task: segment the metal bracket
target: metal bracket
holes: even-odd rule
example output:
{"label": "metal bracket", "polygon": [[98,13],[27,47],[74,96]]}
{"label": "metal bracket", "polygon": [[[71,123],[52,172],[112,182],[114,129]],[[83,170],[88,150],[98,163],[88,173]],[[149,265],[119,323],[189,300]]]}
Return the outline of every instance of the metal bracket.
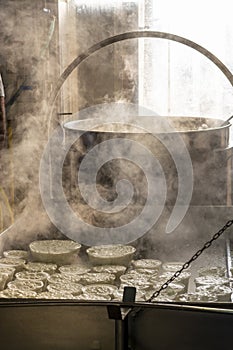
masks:
{"label": "metal bracket", "polygon": [[[132,311],[132,307],[123,307],[120,305],[116,305],[112,304],[114,305],[108,305],[107,308],[109,319],[111,319],[115,320],[115,350],[128,350],[128,320],[127,318],[131,311]],[[136,288],[134,287],[124,287],[123,299],[123,303],[133,303],[135,300],[136,292]]]}

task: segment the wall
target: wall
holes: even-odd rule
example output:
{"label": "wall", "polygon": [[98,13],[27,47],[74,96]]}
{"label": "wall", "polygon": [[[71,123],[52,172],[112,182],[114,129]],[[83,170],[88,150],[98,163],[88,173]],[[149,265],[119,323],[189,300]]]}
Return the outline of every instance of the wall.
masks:
{"label": "wall", "polygon": [[[57,1],[46,2],[50,12],[44,12],[45,2],[41,1],[32,2],[27,0],[17,1],[0,1],[0,19],[1,23],[0,34],[1,51],[0,56],[0,69],[4,81],[6,96],[6,106],[9,131],[9,146],[7,150],[1,150],[1,164],[3,168],[1,175],[1,207],[2,211],[1,220],[2,225],[1,229],[6,227],[10,224],[23,212],[41,207],[40,197],[38,189],[38,175],[39,163],[43,146],[46,141],[48,116],[47,99],[52,90],[59,72],[59,67],[57,37]],[[34,222],[38,227],[38,218]]]}

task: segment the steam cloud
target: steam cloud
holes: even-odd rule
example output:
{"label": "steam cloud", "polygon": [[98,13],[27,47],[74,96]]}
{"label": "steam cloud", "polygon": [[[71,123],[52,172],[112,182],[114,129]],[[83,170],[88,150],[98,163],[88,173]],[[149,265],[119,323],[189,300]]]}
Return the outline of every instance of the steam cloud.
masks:
{"label": "steam cloud", "polygon": [[[10,107],[8,114],[14,121],[13,147],[14,152],[13,156],[15,193],[15,209],[16,223],[13,228],[1,235],[1,242],[6,246],[24,247],[30,241],[39,237],[57,237],[61,235],[51,223],[42,205],[38,186],[39,166],[43,151],[47,141],[48,129],[48,114],[47,97],[42,94],[44,84],[48,83],[56,84],[59,68],[53,58],[54,71],[50,71],[48,81],[44,83],[44,60],[40,61],[40,56],[47,43],[48,34],[52,19],[40,9],[35,9],[33,2],[25,0],[18,2],[10,0],[4,3],[4,11],[0,12],[1,31],[3,29],[0,62],[4,75],[14,77],[8,81],[7,99],[14,94],[16,85],[20,85],[21,82],[33,86],[33,90],[24,92],[29,98],[24,100],[23,92],[16,102]],[[104,54],[105,60],[103,61],[102,54],[94,56],[84,63],[79,73],[79,107],[83,108],[93,104],[116,101],[133,102],[137,99],[136,65],[131,64],[135,51],[127,53],[128,45],[121,50],[119,44],[115,51],[121,71],[117,80],[118,86],[117,93],[110,85],[107,76],[112,64],[107,65],[113,49],[109,48]],[[158,226],[157,236],[152,232],[147,241],[143,241],[140,250],[152,256],[159,254],[164,261],[168,255],[172,257],[172,250],[178,251],[180,246],[185,247],[181,258],[189,257],[189,250],[194,248],[196,238],[212,230],[214,213],[212,211],[209,219],[211,224],[206,227],[206,220],[202,220],[206,230],[192,231],[196,224],[192,216],[187,219],[173,240],[172,248],[170,246],[171,238],[165,237],[163,224]],[[80,6],[80,19],[84,29],[80,34],[80,41],[77,50],[81,52],[92,44],[112,35],[113,34],[103,19],[106,15],[106,9],[87,19],[91,11],[87,6],[84,11]],[[79,208],[91,223],[101,226],[103,215],[94,215],[89,212],[85,203],[81,200]],[[1,153],[1,162],[2,168],[9,169],[10,150]],[[99,185],[104,197],[108,200],[114,199],[115,193]],[[39,12],[41,27],[37,32],[36,41],[32,31]],[[127,12],[127,31],[136,19]],[[6,175],[4,179],[4,188],[10,188],[12,181],[11,177]],[[98,77],[97,81],[84,83],[89,78],[89,73]],[[105,114],[111,113],[112,109],[106,104]],[[122,29],[119,18],[116,26],[121,33]],[[72,102],[73,91],[65,97]],[[55,53],[53,44],[50,48],[51,57]],[[108,219],[110,226],[116,224],[115,220]],[[96,19],[98,19],[99,31],[95,31]],[[19,101],[21,105],[21,110],[16,108]],[[167,251],[163,250],[164,245],[170,247]],[[111,15],[106,21],[112,21]],[[86,34],[89,29],[88,40],[86,38]],[[64,183],[65,187],[69,187],[69,183]],[[20,83],[14,84],[18,78]],[[97,113],[93,118],[100,117]],[[214,227],[220,226],[214,222]],[[176,240],[176,250],[173,245]],[[30,101],[30,108],[26,107]],[[100,61],[106,66],[101,66]],[[185,238],[181,235],[185,232]],[[121,82],[125,84],[122,88]],[[76,34],[71,32],[71,36]],[[31,98],[34,100],[31,104]]]}
{"label": "steam cloud", "polygon": [[[1,169],[4,169],[2,181],[2,185],[9,197],[16,223],[1,235],[1,248],[14,247],[25,247],[30,241],[39,237],[57,237],[61,235],[51,223],[41,203],[38,181],[39,165],[44,148],[48,140],[48,111],[50,106],[47,105],[48,97],[56,83],[57,78],[67,63],[61,61],[61,67],[58,66],[56,56],[56,28],[53,34],[53,25],[58,26],[58,19],[55,5],[47,4],[48,11],[44,12],[42,8],[27,0],[17,2],[10,0],[1,4],[2,8],[0,13],[1,29],[1,48],[0,65],[6,88],[7,115],[11,122],[11,126],[13,130],[13,147],[1,152]],[[96,15],[104,19],[107,11],[108,17],[105,21],[101,20],[97,22],[103,27],[98,31],[93,31],[92,36],[93,43],[98,41],[112,34],[105,24],[112,19],[108,7],[104,7],[103,12],[95,12],[94,16],[87,17],[94,11],[91,5],[77,8],[74,1],[70,1],[70,7],[82,20],[83,29],[80,34],[76,55],[92,43],[87,40],[87,28],[96,28]],[[128,82],[121,91],[109,95],[110,88],[105,91],[100,91],[99,97],[95,97],[96,101],[104,100],[131,99],[135,94],[133,75],[129,68],[130,64],[127,53],[124,60],[118,47],[119,59],[121,74],[119,81]],[[80,90],[78,107],[81,108],[93,102],[86,94],[82,71],[79,75]],[[56,124],[65,120],[56,116],[54,111],[50,133]],[[5,228],[11,224],[11,220],[8,210],[4,206],[5,220]],[[124,14],[128,26],[137,19],[129,16],[130,8]],[[71,41],[77,36],[75,28],[68,30]],[[83,75],[96,59],[90,61],[83,68]],[[66,96],[66,100],[72,100],[73,90]],[[11,188],[14,193],[14,199],[10,197],[9,192]],[[112,49],[108,49],[107,56],[112,54]],[[49,58],[49,70],[46,69]],[[64,104],[62,112],[67,110]],[[93,69],[97,67],[95,62]]]}

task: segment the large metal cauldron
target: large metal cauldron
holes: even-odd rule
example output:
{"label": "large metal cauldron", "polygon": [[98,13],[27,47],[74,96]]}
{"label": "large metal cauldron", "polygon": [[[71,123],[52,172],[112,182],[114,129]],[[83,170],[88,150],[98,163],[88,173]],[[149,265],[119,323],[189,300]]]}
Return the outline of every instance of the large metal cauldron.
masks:
{"label": "large metal cauldron", "polygon": [[[229,149],[229,123],[221,127],[223,121],[218,119],[194,118],[189,118],[189,122],[194,123],[183,130],[178,127],[177,132],[182,135],[186,148],[189,152],[192,160],[193,178],[190,182],[193,186],[191,205],[231,205],[232,201],[231,167],[232,159],[231,149]],[[192,41],[182,37],[169,33],[153,31],[139,31],[127,32],[107,38],[93,45],[74,59],[61,75],[50,97],[51,115],[58,94],[62,86],[73,70],[79,67],[83,61],[96,52],[115,43],[131,39],[142,38],[155,38],[164,39],[177,42],[190,47],[202,54],[218,67],[228,80],[233,87],[233,75],[229,70],[218,58],[205,48]],[[128,136],[141,142],[145,139],[147,149],[150,137],[144,133],[131,132],[127,134],[124,130],[113,132],[109,130],[90,130],[88,121],[80,121],[65,124],[68,132],[87,131],[79,145],[73,148],[73,155],[69,158],[72,164],[70,197],[74,197],[71,201],[80,203],[80,194],[75,190],[77,177],[75,168],[79,168],[79,164],[87,149],[98,143],[98,139],[103,140],[108,139],[113,136],[117,138]],[[166,179],[168,189],[166,199],[167,205],[173,205],[177,197],[178,187],[181,182],[172,158],[160,143],[154,144],[153,150],[163,169]],[[111,201],[115,199],[117,194],[113,191],[118,178],[127,177],[127,173],[122,166],[123,160],[121,159],[117,165],[117,161],[112,164],[106,164],[97,175],[97,184],[113,189],[106,195],[105,187],[99,190],[102,196],[106,197],[107,201]],[[128,169],[131,175],[136,173],[135,178],[131,176],[131,183],[139,185],[133,200],[138,204],[140,211],[146,196],[145,190],[146,179],[142,180],[142,173],[136,171],[131,163]],[[168,148],[172,148],[176,143],[176,137],[174,133],[167,133],[166,129],[166,134],[161,137],[166,140],[168,135],[173,141]],[[187,198],[180,201],[179,205],[185,204],[189,204],[189,191],[187,185],[183,192],[183,197],[187,194]],[[207,121],[208,128],[205,130],[196,130],[196,121],[200,122],[199,126]],[[179,125],[186,117],[180,118],[168,118]],[[103,221],[99,212],[96,216],[96,221]],[[110,224],[111,228],[117,218],[113,218],[113,220]],[[163,202],[163,198],[158,198],[158,201]],[[130,216],[128,211],[125,216]],[[187,177],[190,178],[190,170]],[[150,132],[155,131],[149,128]],[[179,151],[176,156],[179,158]],[[76,199],[74,195],[76,191]],[[184,178],[183,173],[181,178]]]}
{"label": "large metal cauldron", "polygon": [[[67,138],[76,136],[77,140],[74,144],[72,150],[72,189],[78,185],[78,170],[87,171],[86,167],[80,168],[81,163],[85,156],[97,145],[101,145],[106,141],[118,139],[119,146],[122,139],[133,140],[138,145],[142,145],[147,151],[152,152],[154,156],[159,162],[165,176],[167,189],[166,200],[166,205],[174,205],[177,197],[179,186],[182,186],[178,172],[176,159],[180,160],[181,164],[187,160],[187,153],[192,161],[184,166],[182,177],[193,175],[193,179],[189,182],[193,187],[191,205],[231,205],[231,180],[230,176],[232,159],[232,149],[229,144],[230,122],[223,124],[223,120],[212,118],[190,117],[151,117],[147,116],[140,119],[142,128],[138,127],[137,118],[121,123],[102,122],[97,120],[93,124],[93,120],[82,120],[72,121],[65,124]],[[136,163],[145,153],[136,151],[130,146],[121,158],[106,162],[96,174],[96,185],[104,197],[107,188],[107,200],[113,200],[116,196],[116,183],[123,178],[130,181],[134,187],[133,204],[139,207],[144,205],[147,195],[147,179],[141,168]],[[98,153],[93,159],[93,169],[88,168],[88,171],[96,171],[94,162],[98,163]],[[129,160],[133,151],[135,163],[123,159],[125,154]],[[155,170],[153,177],[159,176]],[[96,127],[91,128],[96,122]],[[99,155],[104,158],[103,154]]]}

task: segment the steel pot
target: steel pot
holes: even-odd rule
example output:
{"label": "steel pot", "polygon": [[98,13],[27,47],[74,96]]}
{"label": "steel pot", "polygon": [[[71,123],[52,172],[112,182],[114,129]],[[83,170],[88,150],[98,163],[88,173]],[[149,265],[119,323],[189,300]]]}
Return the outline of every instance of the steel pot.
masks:
{"label": "steel pot", "polygon": [[[141,145],[156,158],[161,166],[166,182],[167,189],[166,200],[166,205],[173,205],[177,199],[178,191],[180,185],[179,169],[177,169],[177,159],[182,162],[183,153],[187,152],[190,157],[191,170],[187,168],[193,176],[191,184],[193,187],[190,205],[222,205],[231,204],[231,182],[230,178],[232,150],[229,145],[230,122],[223,124],[221,119],[197,117],[177,117],[159,118],[161,117],[143,117],[143,128],[139,127],[137,123],[130,121],[115,123],[104,123],[96,120],[96,127],[91,128],[92,120],[78,120],[69,122],[64,125],[67,137],[76,135],[78,140],[74,143],[69,155],[71,162],[71,197],[75,195],[72,189],[77,188],[78,170],[84,173],[83,179],[92,169],[86,169],[80,165],[85,156],[96,146],[100,146],[106,141],[115,140],[114,147],[125,139],[134,141],[137,145]],[[124,178],[130,181],[134,187],[133,203],[139,210],[145,203],[147,196],[147,177],[143,175],[143,169],[137,166],[137,159],[144,158],[144,153],[137,150],[134,154],[135,164],[126,161],[123,156],[111,161],[106,162],[96,174],[96,182],[100,189],[101,195],[108,201],[114,200],[117,196],[116,185],[119,180]],[[126,149],[124,154],[127,159],[133,148]],[[98,155],[93,158],[93,172],[95,171],[95,162],[98,163]],[[99,213],[96,217],[97,224],[104,219]],[[189,176],[184,167],[182,176]],[[156,171],[152,174],[156,179]],[[114,226],[114,220],[109,224]]]}

